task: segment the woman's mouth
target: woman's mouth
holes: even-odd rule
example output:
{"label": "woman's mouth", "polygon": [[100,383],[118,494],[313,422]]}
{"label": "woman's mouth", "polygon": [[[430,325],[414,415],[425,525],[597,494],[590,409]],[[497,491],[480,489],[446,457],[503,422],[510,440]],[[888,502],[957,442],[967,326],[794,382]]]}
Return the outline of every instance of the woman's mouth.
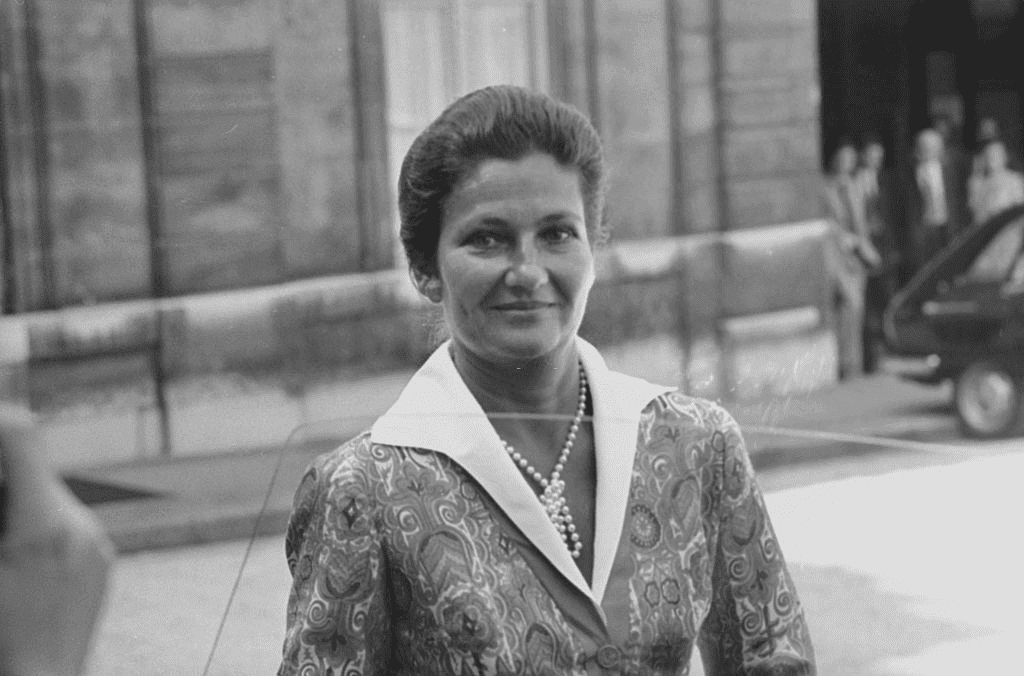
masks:
{"label": "woman's mouth", "polygon": [[548,308],[553,306],[553,303],[538,301],[525,300],[521,301],[513,301],[494,305],[493,309],[500,311],[530,311]]}

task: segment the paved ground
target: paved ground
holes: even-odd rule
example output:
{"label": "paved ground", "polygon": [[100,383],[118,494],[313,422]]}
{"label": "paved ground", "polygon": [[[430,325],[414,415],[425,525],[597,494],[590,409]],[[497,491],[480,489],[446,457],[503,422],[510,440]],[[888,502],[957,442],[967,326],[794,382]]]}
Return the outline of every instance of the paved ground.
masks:
{"label": "paved ground", "polygon": [[1021,507],[1019,478],[1024,472],[1024,445],[1020,441],[978,445],[978,450],[995,455],[974,460],[868,476],[859,476],[771,493],[766,501],[803,595],[818,652],[820,673],[829,675],[928,676],[1019,673],[1019,641],[1024,629],[1024,589],[1016,580],[1024,545],[1019,536]]}

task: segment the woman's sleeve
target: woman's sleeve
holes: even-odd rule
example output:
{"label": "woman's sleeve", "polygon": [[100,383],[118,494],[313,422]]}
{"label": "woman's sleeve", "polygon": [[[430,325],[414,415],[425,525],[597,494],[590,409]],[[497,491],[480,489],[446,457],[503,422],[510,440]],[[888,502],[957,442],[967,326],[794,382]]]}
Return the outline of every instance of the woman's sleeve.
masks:
{"label": "woman's sleeve", "polygon": [[293,581],[287,609],[287,625],[279,676],[346,675],[386,673],[390,646],[390,625],[387,607],[385,557],[378,529],[377,508],[373,496],[374,481],[357,457],[343,448],[341,452],[322,457],[307,472],[297,490],[286,536],[286,554]]}
{"label": "woman's sleeve", "polygon": [[814,654],[803,612],[764,504],[738,425],[725,410],[715,407],[718,429],[710,440],[717,460],[712,483],[707,489],[713,512],[711,519],[713,533],[709,540],[714,562],[712,574],[713,596],[709,613],[701,629],[699,644],[708,676],[755,674],[782,676],[816,674]]}

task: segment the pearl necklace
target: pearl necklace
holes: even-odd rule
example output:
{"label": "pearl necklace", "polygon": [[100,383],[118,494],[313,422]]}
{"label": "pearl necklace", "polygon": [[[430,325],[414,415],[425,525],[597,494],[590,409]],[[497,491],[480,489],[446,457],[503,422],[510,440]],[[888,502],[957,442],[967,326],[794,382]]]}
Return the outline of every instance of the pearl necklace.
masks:
{"label": "pearl necklace", "polygon": [[579,393],[577,409],[561,452],[552,472],[550,478],[546,478],[530,464],[528,460],[502,439],[503,446],[512,459],[524,472],[529,477],[544,490],[538,498],[544,507],[549,519],[558,531],[573,558],[580,558],[582,543],[568,505],[564,496],[565,484],[561,477],[575,442],[586,407],[587,397],[587,379],[581,363],[579,369]]}

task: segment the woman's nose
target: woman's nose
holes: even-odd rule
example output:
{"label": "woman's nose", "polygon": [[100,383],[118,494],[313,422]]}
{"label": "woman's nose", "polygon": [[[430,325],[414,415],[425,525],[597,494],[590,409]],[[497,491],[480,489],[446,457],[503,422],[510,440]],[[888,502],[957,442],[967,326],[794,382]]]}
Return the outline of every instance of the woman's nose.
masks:
{"label": "woman's nose", "polygon": [[509,287],[520,288],[533,291],[545,284],[548,280],[548,273],[535,251],[520,251],[505,274],[505,282]]}

